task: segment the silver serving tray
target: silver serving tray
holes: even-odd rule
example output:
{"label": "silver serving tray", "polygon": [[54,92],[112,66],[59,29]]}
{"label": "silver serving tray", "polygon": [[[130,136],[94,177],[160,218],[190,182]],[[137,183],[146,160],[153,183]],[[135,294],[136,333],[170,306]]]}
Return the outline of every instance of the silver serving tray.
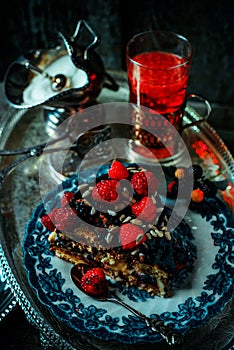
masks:
{"label": "silver serving tray", "polygon": [[4,270],[0,264],[0,322],[3,322],[13,310],[15,310],[17,303],[15,298],[7,282],[5,275]]}
{"label": "silver serving tray", "polygon": [[[23,163],[7,178],[1,191],[0,260],[12,291],[17,301],[24,311],[28,320],[40,331],[43,341],[60,349],[103,349],[129,349],[144,349],[146,345],[142,344],[124,345],[117,342],[104,342],[93,337],[88,337],[71,329],[57,319],[38,299],[36,294],[30,286],[23,265],[22,242],[24,237],[25,227],[35,207],[41,200],[38,182],[38,167],[41,159],[36,157]],[[1,101],[0,148],[12,149],[26,147],[48,141],[43,115],[43,108],[16,111]],[[183,349],[194,350],[198,348],[209,350],[226,348],[233,338],[234,328],[234,304],[231,300],[226,306],[221,315],[216,317],[203,327],[195,330],[185,338]],[[233,187],[234,185],[234,164],[232,156],[223,142],[209,123],[203,122],[202,124],[187,129],[184,136],[185,140],[189,139],[196,143],[200,141],[204,142],[215,156],[222,173]],[[99,97],[100,102],[128,101],[128,92],[125,74],[116,73],[115,78],[120,87],[118,92],[114,92],[103,89]],[[197,113],[192,109],[187,108],[187,119],[197,119]],[[12,157],[5,157],[1,162],[2,167],[11,163],[16,158]],[[199,161],[205,168],[212,173],[214,169],[209,167],[203,159],[199,157]],[[196,150],[191,149],[192,160],[198,161]],[[166,344],[157,344],[157,349],[168,349]],[[155,349],[155,344],[147,344],[147,349]]]}

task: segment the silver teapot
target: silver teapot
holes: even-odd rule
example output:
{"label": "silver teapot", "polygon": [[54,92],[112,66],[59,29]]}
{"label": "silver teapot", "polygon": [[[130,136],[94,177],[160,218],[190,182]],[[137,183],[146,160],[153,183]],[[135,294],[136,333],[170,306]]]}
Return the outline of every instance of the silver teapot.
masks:
{"label": "silver teapot", "polygon": [[[58,33],[60,44],[54,48],[33,50],[15,60],[9,67],[5,75],[4,82],[4,94],[7,101],[12,107],[19,109],[43,106],[45,112],[46,118],[55,120],[57,117],[56,125],[65,119],[70,112],[93,103],[101,91],[104,86],[112,90],[117,91],[118,87],[114,80],[105,70],[101,57],[95,52],[95,48],[100,42],[100,36],[96,34],[89,24],[83,20],[79,20],[74,33],[71,37],[67,38],[60,32]],[[83,27],[93,40],[87,45],[77,42]],[[50,117],[52,113],[53,118]]]}

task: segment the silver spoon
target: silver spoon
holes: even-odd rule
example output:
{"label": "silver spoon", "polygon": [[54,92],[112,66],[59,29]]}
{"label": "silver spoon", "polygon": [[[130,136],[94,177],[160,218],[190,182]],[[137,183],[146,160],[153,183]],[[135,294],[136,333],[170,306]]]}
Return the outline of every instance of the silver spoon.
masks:
{"label": "silver spoon", "polygon": [[46,78],[48,78],[51,82],[51,87],[53,91],[61,91],[69,82],[69,80],[66,76],[62,74],[58,74],[53,77],[49,75],[49,74],[38,67],[34,65],[30,62],[26,62],[25,65],[26,68],[37,73],[42,75]]}
{"label": "silver spoon", "polygon": [[[125,308],[138,317],[142,319],[146,322],[146,325],[150,327],[154,332],[158,332],[166,342],[170,345],[174,345],[181,344],[183,341],[181,334],[171,327],[166,325],[160,320],[150,318],[143,314],[139,311],[119,299],[114,293],[114,292],[109,290],[107,285],[106,291],[102,294],[98,296],[91,296],[95,299],[99,301],[108,302],[119,304]],[[84,293],[90,296],[89,294],[86,293],[81,286],[81,279],[84,273],[88,271],[91,267],[85,264],[77,264],[72,267],[71,272],[70,271],[72,280],[77,287]]]}

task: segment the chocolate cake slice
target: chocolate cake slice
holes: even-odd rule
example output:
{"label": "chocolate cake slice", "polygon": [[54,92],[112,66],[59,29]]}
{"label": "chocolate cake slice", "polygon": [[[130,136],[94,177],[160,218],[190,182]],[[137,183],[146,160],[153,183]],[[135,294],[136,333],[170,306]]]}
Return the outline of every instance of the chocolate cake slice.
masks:
{"label": "chocolate cake slice", "polygon": [[[147,292],[152,296],[171,297],[174,288],[180,286],[193,267],[196,256],[196,249],[192,242],[193,238],[189,228],[184,219],[172,233],[167,230],[167,223],[170,216],[170,209],[161,209],[161,204],[157,194],[158,181],[152,172],[137,166],[127,166],[115,160],[107,169],[107,171],[99,175],[94,183],[87,182],[81,185],[77,183],[76,191],[66,190],[61,198],[61,207],[52,209],[50,213],[41,218],[42,223],[51,231],[49,238],[50,250],[54,252],[57,257],[78,265],[86,264],[92,267],[101,267],[113,282],[122,284],[128,288],[135,287]],[[79,224],[76,222],[79,217]]]}

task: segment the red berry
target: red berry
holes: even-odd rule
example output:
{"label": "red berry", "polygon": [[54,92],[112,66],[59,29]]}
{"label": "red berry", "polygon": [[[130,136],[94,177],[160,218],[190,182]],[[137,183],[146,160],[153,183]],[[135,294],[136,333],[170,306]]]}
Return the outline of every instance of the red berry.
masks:
{"label": "red berry", "polygon": [[67,205],[74,196],[74,193],[72,192],[67,192],[69,191],[65,192],[64,193],[61,199],[61,205],[63,206]]}
{"label": "red berry", "polygon": [[154,174],[152,172],[148,171],[144,171],[136,173],[132,176],[131,183],[136,193],[140,195],[145,196],[152,194],[154,194],[157,189],[158,185],[158,181]]}
{"label": "red berry", "polygon": [[55,226],[53,222],[51,220],[50,216],[47,214],[43,216],[42,215],[41,220],[42,224],[50,231],[53,232],[55,228]]}
{"label": "red berry", "polygon": [[139,227],[133,224],[129,223],[125,224],[123,224],[120,228],[120,241],[123,248],[124,249],[131,249],[135,247],[139,244],[142,244],[146,239],[146,237],[144,231]]}
{"label": "red berry", "polygon": [[50,215],[52,221],[57,229],[63,232],[68,232],[72,231],[75,227],[76,223],[76,215],[69,205],[61,208],[54,208],[49,215]]}
{"label": "red berry", "polygon": [[198,203],[203,201],[204,199],[204,192],[198,188],[198,189],[193,190],[191,194],[191,198],[193,202],[197,202]]}
{"label": "red berry", "polygon": [[107,295],[107,283],[105,274],[102,268],[97,267],[89,270],[82,276],[81,282],[81,286],[84,291],[88,294],[95,296]]}
{"label": "red berry", "polygon": [[109,170],[108,169],[108,173],[111,179],[119,180],[123,179],[127,179],[129,175],[127,168],[126,168],[121,162],[114,160]]}
{"label": "red berry", "polygon": [[173,196],[177,196],[178,192],[178,187],[179,185],[177,180],[172,180],[168,185],[167,187],[168,193],[169,194]]}
{"label": "red berry", "polygon": [[156,219],[157,214],[156,209],[156,205],[155,205],[150,197],[144,197],[139,201],[135,202],[132,206],[132,213],[138,218],[146,222],[151,222]]}
{"label": "red berry", "polygon": [[103,180],[99,182],[98,182],[94,188],[92,192],[93,199],[99,202],[104,201],[102,200],[109,202],[115,201],[118,197],[118,194],[116,190],[118,186],[118,182],[115,180]]}

